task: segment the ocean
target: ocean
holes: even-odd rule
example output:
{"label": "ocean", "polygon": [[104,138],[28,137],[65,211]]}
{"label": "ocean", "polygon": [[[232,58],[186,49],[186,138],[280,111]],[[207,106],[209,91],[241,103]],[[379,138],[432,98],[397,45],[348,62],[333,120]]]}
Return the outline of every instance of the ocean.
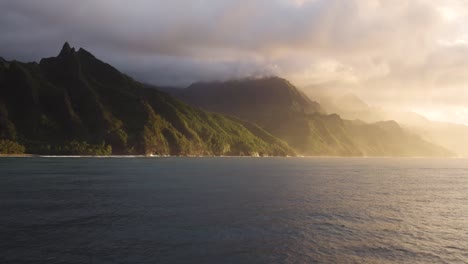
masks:
{"label": "ocean", "polygon": [[285,263],[468,263],[468,160],[459,159],[341,158],[173,158],[84,158],[27,157],[23,158],[0,158],[0,263]]}

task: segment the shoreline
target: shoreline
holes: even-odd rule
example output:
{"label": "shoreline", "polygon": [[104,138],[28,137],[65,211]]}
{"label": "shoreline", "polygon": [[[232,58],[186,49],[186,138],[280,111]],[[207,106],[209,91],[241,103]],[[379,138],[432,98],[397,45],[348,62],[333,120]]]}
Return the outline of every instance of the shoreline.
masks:
{"label": "shoreline", "polygon": [[398,159],[468,159],[468,157],[425,157],[393,156],[307,156],[303,155],[291,156],[254,156],[256,155],[248,156],[214,156],[206,155],[208,156],[184,155],[118,155],[107,155],[103,156],[93,155],[50,155],[28,154],[0,154],[0,159],[3,158],[342,158],[344,159],[349,158],[372,159],[387,159],[391,158]]}

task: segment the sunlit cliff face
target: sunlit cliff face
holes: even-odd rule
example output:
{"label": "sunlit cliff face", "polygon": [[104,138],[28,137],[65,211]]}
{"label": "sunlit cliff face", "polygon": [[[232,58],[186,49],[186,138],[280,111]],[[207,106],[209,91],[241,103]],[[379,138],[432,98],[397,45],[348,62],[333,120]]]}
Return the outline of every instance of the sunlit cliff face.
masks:
{"label": "sunlit cliff face", "polygon": [[350,90],[372,104],[415,111],[436,119],[468,124],[468,26],[468,2],[461,0],[300,0],[204,0],[184,1],[142,0],[129,3],[123,0],[88,0],[72,1],[40,0],[0,1],[0,55],[8,59],[37,60],[43,53],[52,55],[65,40],[100,54],[106,60],[140,80],[163,85],[185,85],[198,80],[228,79],[249,76],[280,75],[303,87],[325,84],[338,91]]}

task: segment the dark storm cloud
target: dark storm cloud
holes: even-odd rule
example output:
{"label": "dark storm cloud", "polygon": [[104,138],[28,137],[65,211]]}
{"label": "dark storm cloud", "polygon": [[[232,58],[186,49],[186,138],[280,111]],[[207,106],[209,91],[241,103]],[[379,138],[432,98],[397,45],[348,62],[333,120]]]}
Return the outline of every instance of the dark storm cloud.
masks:
{"label": "dark storm cloud", "polygon": [[[49,46],[49,52],[65,39],[79,45],[117,52],[151,55],[161,55],[227,59],[241,55],[248,56],[273,56],[299,49],[308,52],[312,50],[328,53],[340,53],[362,51],[386,44],[387,40],[395,35],[408,36],[414,32],[423,40],[425,34],[433,28],[434,12],[425,5],[416,3],[410,4],[400,1],[378,3],[373,7],[375,1],[339,0],[326,0],[304,1],[269,0],[241,1],[233,0],[213,1],[206,0],[184,1],[155,1],[141,0],[137,1],[105,0],[96,1],[22,0],[4,1],[0,4],[2,18],[1,31],[6,32],[8,37],[2,42],[1,51],[20,53],[21,48],[36,47],[38,53]],[[380,14],[366,17],[367,13],[386,10],[391,15]]]}
{"label": "dark storm cloud", "polygon": [[[425,91],[444,103],[465,107],[468,97],[462,90],[468,71],[466,16],[467,4],[460,0],[393,0],[226,0],[138,0],[134,1],[112,0],[6,0],[0,2],[0,55],[8,59],[33,60],[56,55],[65,40],[77,47],[83,47],[122,70],[143,81],[167,85],[186,85],[192,81],[236,78],[248,75],[280,74],[299,84],[305,84],[336,81],[356,87],[370,100],[375,100],[379,103],[398,104],[403,100],[417,102],[414,95]],[[447,90],[458,90],[459,97],[440,96]],[[384,100],[382,94],[398,95],[398,98]]]}

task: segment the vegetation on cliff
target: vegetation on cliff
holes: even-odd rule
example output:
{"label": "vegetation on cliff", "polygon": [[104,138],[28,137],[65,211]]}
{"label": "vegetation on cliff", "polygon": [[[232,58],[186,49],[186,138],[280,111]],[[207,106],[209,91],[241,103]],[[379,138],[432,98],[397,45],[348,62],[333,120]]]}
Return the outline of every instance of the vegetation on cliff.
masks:
{"label": "vegetation on cliff", "polygon": [[181,155],[293,155],[294,151],[285,143],[258,127],[246,127],[241,121],[215,113],[211,113],[190,106],[165,93],[145,86],[98,59],[84,49],[75,50],[66,43],[57,57],[43,59],[38,63],[25,63],[14,61],[0,61],[0,138],[24,145],[26,153],[43,154],[78,154],[82,155],[133,154]]}

